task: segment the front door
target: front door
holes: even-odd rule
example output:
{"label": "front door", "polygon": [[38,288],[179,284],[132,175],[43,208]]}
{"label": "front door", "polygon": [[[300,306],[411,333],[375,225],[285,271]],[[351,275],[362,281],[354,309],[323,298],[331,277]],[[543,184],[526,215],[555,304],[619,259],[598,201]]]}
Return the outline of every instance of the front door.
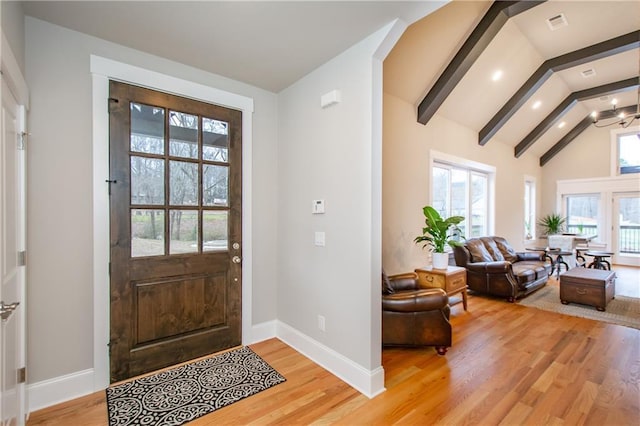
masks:
{"label": "front door", "polygon": [[113,382],[238,345],[241,341],[241,197],[241,163],[242,157],[241,112],[218,106],[112,81],[110,87],[110,180],[110,257],[110,375]]}
{"label": "front door", "polygon": [[25,262],[24,264],[26,210],[25,197],[26,192],[25,179],[25,153],[22,141],[24,125],[24,112],[18,107],[17,102],[2,78],[2,106],[0,114],[1,125],[0,150],[0,318],[0,425],[23,425],[25,393],[24,384],[25,350]]}

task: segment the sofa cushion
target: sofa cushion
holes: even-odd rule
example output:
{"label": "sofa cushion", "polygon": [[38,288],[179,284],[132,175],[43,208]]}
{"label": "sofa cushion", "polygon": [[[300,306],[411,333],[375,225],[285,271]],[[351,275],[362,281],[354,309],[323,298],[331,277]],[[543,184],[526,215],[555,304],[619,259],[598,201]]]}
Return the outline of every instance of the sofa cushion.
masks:
{"label": "sofa cushion", "polygon": [[494,260],[486,248],[484,243],[479,239],[471,239],[466,241],[466,245],[470,253],[472,262],[490,262]]}
{"label": "sofa cushion", "polygon": [[510,245],[504,238],[500,237],[492,237],[505,260],[513,263],[517,261],[518,259],[516,251]]}
{"label": "sofa cushion", "polygon": [[536,270],[532,269],[530,265],[524,264],[527,262],[518,262],[512,265],[514,276],[516,277],[518,284],[521,288],[525,288],[528,282],[532,282],[536,280]]}
{"label": "sofa cushion", "polygon": [[483,237],[479,239],[481,239],[485,245],[488,251],[495,261],[501,261],[505,260],[504,256],[499,249],[495,240],[491,237]]}

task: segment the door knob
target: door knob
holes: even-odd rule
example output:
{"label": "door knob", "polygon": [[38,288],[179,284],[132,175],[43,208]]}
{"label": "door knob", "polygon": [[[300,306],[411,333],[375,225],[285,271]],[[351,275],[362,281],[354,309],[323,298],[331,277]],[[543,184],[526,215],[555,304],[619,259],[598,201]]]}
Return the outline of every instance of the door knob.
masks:
{"label": "door knob", "polygon": [[4,302],[0,302],[0,318],[3,320],[7,320],[19,304],[19,302],[15,302],[7,305],[6,306]]}
{"label": "door knob", "polygon": [[237,264],[241,263],[241,258],[238,256],[233,256],[232,261],[232,262]]}

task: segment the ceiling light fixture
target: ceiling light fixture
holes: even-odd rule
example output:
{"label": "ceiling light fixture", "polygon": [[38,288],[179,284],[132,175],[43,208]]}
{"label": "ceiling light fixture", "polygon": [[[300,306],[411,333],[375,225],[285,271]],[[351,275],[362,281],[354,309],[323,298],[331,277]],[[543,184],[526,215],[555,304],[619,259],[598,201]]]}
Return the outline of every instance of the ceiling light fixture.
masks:
{"label": "ceiling light fixture", "polygon": [[498,70],[493,73],[492,78],[493,81],[497,81],[500,80],[503,74],[502,70]]}
{"label": "ceiling light fixture", "polygon": [[533,106],[532,104],[532,109],[537,109],[541,106],[542,102],[538,100],[539,101],[534,102]]}
{"label": "ceiling light fixture", "polygon": [[598,112],[593,111],[591,115],[592,121],[595,127],[601,128],[613,125],[617,125],[623,128],[628,128],[636,119],[640,120],[640,87],[638,90],[638,100],[634,111],[625,113],[625,111],[617,111],[617,100],[615,99],[611,100],[612,110],[604,112],[605,117],[598,119]]}

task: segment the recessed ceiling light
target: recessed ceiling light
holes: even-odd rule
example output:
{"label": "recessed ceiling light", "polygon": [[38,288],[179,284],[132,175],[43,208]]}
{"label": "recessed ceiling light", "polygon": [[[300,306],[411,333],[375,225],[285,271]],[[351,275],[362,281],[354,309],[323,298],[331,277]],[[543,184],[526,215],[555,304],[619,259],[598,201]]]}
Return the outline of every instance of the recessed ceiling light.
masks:
{"label": "recessed ceiling light", "polygon": [[537,109],[541,106],[542,102],[538,100],[534,102],[532,106],[532,109]]}
{"label": "recessed ceiling light", "polygon": [[564,127],[565,127],[566,123],[567,122],[562,121],[564,122],[560,122],[558,125],[558,128],[561,129]]}
{"label": "recessed ceiling light", "polygon": [[554,16],[546,20],[548,27],[553,31],[565,26],[568,26],[568,22],[565,15],[562,13],[559,14]]}
{"label": "recessed ceiling light", "polygon": [[492,76],[492,81],[497,81],[501,79],[503,74],[502,70],[498,70],[494,72]]}

